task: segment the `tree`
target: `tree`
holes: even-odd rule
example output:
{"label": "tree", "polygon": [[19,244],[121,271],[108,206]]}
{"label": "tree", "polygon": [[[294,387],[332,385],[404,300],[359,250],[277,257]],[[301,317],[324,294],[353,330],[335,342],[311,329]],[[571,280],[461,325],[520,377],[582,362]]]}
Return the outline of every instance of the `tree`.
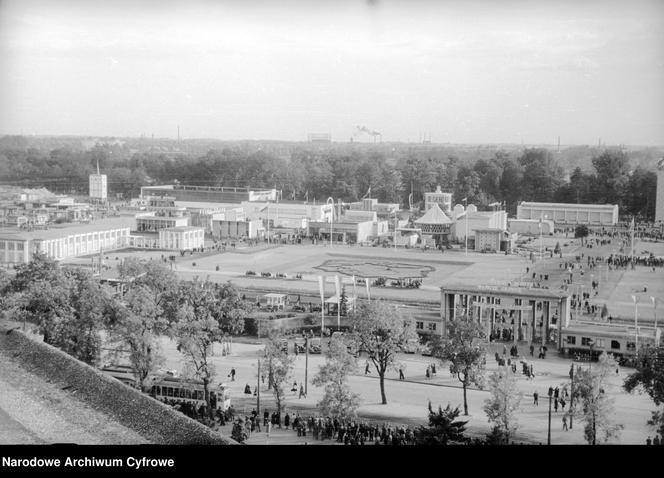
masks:
{"label": "tree", "polygon": [[285,388],[291,376],[294,366],[294,357],[289,355],[287,351],[282,349],[281,344],[281,340],[278,336],[273,336],[268,339],[265,347],[264,356],[267,363],[269,379],[269,385],[271,386],[277,407],[277,413],[281,414],[283,407],[283,402],[285,395]]}
{"label": "tree", "polygon": [[489,377],[489,389],[491,396],[485,401],[484,410],[487,415],[488,419],[501,433],[505,444],[509,444],[510,437],[512,436],[518,427],[517,419],[515,413],[518,409],[522,398],[522,394],[518,389],[516,375],[510,368],[506,367],[503,369],[492,373]]}
{"label": "tree", "polygon": [[222,331],[214,315],[216,308],[216,302],[211,291],[198,282],[181,285],[178,294],[177,304],[174,310],[174,322],[171,328],[171,333],[176,337],[178,350],[183,354],[188,365],[192,367],[196,377],[203,381],[205,399],[209,412],[211,413],[209,390],[209,386],[215,375],[215,370],[210,360],[214,353],[214,342],[219,341],[222,336]]}
{"label": "tree", "polygon": [[445,340],[437,336],[432,345],[432,355],[443,362],[450,361],[449,369],[451,373],[455,375],[462,385],[464,402],[464,415],[468,416],[467,389],[473,384],[481,388],[483,386],[485,357],[484,341],[486,336],[483,326],[472,320],[457,319],[448,324],[448,336]]}
{"label": "tree", "polygon": [[319,371],[313,381],[314,386],[325,386],[325,393],[322,399],[317,405],[324,415],[344,419],[356,417],[356,411],[360,403],[360,396],[352,392],[347,382],[348,375],[357,368],[357,360],[348,350],[346,343],[338,337],[333,337],[326,353],[326,361],[324,365],[319,367]]}
{"label": "tree", "polygon": [[430,401],[428,405],[429,417],[429,426],[419,426],[415,431],[416,445],[444,445],[458,443],[464,443],[468,440],[464,435],[466,427],[467,421],[461,421],[457,420],[461,412],[458,407],[452,409],[450,404],[444,409],[439,405],[437,412],[434,412]]}
{"label": "tree", "polygon": [[417,339],[412,318],[403,318],[396,307],[377,300],[369,302],[364,302],[358,305],[349,316],[349,322],[351,330],[351,340],[357,349],[366,351],[378,374],[379,378],[382,404],[387,404],[384,383],[385,374],[388,370],[398,368],[397,357],[398,351],[407,344],[409,340]]}
{"label": "tree", "polygon": [[550,202],[553,198],[555,193],[563,183],[563,170],[555,161],[551,152],[545,149],[526,149],[519,159],[519,163],[523,168],[523,175],[521,183],[521,191],[522,195],[532,201],[537,201]]}
{"label": "tree", "polygon": [[587,238],[589,234],[589,230],[587,226],[583,224],[575,226],[575,238],[580,238],[583,246],[586,237]]}
{"label": "tree", "polygon": [[605,353],[601,353],[597,366],[587,369],[577,368],[575,372],[572,393],[576,404],[580,404],[579,409],[570,410],[570,413],[576,414],[580,412],[585,423],[584,430],[584,436],[589,444],[604,443],[618,436],[622,425],[612,423],[612,417],[614,413],[614,399],[609,399],[605,390],[608,386],[608,379],[617,367],[616,361]]}
{"label": "tree", "polygon": [[599,203],[618,204],[622,206],[623,204],[622,198],[629,181],[629,158],[625,152],[617,150],[606,151],[592,159],[592,164],[596,171],[595,186],[596,195],[594,199]]}
{"label": "tree", "polygon": [[[653,401],[658,407],[664,404],[664,347],[648,347],[640,349],[636,365],[636,371],[629,375],[625,380],[623,387],[627,392],[632,393],[636,390],[647,393]],[[651,420],[647,423],[656,427],[659,434],[664,435],[664,410],[653,411]]]}

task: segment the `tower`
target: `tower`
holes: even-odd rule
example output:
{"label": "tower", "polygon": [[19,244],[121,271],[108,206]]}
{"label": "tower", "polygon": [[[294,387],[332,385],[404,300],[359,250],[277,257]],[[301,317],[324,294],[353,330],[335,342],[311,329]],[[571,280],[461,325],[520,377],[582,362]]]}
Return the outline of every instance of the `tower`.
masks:
{"label": "tower", "polygon": [[664,221],[664,158],[661,158],[657,164],[657,180],[656,199],[655,222]]}

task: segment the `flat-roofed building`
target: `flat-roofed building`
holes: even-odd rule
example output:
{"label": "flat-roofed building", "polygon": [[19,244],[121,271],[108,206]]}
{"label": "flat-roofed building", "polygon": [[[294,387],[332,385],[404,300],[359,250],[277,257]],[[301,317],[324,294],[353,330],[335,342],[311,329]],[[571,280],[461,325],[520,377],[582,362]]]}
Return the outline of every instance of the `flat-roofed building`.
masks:
{"label": "flat-roofed building", "polygon": [[554,221],[546,219],[540,221],[539,219],[508,219],[508,227],[510,232],[525,235],[540,235],[538,234],[548,235],[554,233]]}
{"label": "flat-roofed building", "polygon": [[475,231],[489,229],[507,230],[507,213],[504,211],[473,211],[470,204],[466,211],[459,217],[457,217],[455,222],[451,229],[453,237],[457,240],[464,241],[466,237],[471,238],[475,237]]}
{"label": "flat-roofed building", "polygon": [[238,238],[256,239],[260,232],[264,230],[262,221],[258,220],[251,221],[247,220],[238,221],[232,220],[212,220],[212,236],[219,239],[240,239]]}
{"label": "flat-roofed building", "polygon": [[428,192],[424,193],[425,205],[425,211],[428,211],[435,203],[440,207],[442,211],[449,214],[451,212],[452,204],[452,193],[442,192],[441,188],[442,187],[438,186],[435,192]]}
{"label": "flat-roofed building", "polygon": [[517,207],[517,219],[546,219],[551,220],[557,225],[577,225],[581,224],[591,226],[612,226],[618,223],[619,205],[603,204],[583,204],[528,202],[522,202]]}
{"label": "flat-roofed building", "polygon": [[189,226],[181,226],[162,229],[159,230],[159,245],[161,249],[174,250],[191,250],[196,248],[200,248],[204,246],[204,229],[202,228]]}
{"label": "flat-roofed building", "polygon": [[129,224],[132,219],[126,218],[114,218],[96,222],[92,224],[77,225],[65,227],[54,227],[44,230],[25,231],[19,230],[8,230],[0,232],[0,262],[7,264],[13,264],[28,263],[35,252],[43,253],[52,259],[59,260],[127,247],[130,230]]}
{"label": "flat-roofed building", "polygon": [[152,212],[140,213],[136,215],[136,231],[141,232],[156,232],[162,229],[176,227],[189,226],[189,217],[179,214],[174,211],[170,213],[164,212]]}
{"label": "flat-roofed building", "polygon": [[279,196],[279,192],[275,189],[255,189],[231,187],[198,186],[180,185],[160,185],[158,186],[147,186],[141,187],[141,197],[152,196],[163,196],[174,197],[176,201],[207,202],[240,204],[244,201],[276,201]]}

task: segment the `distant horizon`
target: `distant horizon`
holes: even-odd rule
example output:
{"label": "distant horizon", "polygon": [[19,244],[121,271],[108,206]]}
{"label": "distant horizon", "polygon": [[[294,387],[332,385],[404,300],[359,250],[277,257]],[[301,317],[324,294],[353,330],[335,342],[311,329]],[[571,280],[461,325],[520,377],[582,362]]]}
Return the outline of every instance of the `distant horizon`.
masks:
{"label": "distant horizon", "polygon": [[[344,141],[332,139],[328,142],[313,142],[306,140],[293,140],[264,138],[258,139],[250,138],[228,139],[209,137],[195,137],[181,138],[166,136],[149,136],[141,135],[137,136],[127,135],[120,136],[116,135],[72,134],[48,134],[0,133],[0,137],[51,138],[112,139],[135,139],[158,140],[167,140],[176,142],[197,141],[240,142],[270,142],[316,144],[320,145],[329,144],[357,144],[364,145],[397,144],[420,145],[485,146],[548,146],[558,148],[557,142],[550,143],[540,142],[523,143],[507,142],[442,142],[432,141],[428,143],[417,141],[380,141],[376,142],[355,140],[351,142],[350,140]],[[560,142],[560,148],[571,147],[583,147],[598,148],[619,147],[664,149],[664,144],[624,144],[603,143],[599,144],[581,143],[566,143]]]}

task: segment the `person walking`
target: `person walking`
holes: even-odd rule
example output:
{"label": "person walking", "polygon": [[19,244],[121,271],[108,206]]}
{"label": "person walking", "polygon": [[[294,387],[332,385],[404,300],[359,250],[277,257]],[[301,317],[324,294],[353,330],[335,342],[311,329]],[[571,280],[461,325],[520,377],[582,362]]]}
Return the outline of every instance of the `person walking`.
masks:
{"label": "person walking", "polygon": [[431,375],[430,370],[430,366],[427,366],[425,374],[427,379],[429,379]]}
{"label": "person walking", "polygon": [[537,406],[538,406],[538,399],[539,395],[537,391],[536,390],[533,394],[533,398],[534,400],[533,404]]}
{"label": "person walking", "polygon": [[562,419],[563,427],[563,431],[568,431],[567,416],[565,415],[563,415]]}
{"label": "person walking", "polygon": [[365,370],[365,375],[369,374],[371,373],[370,369],[370,365],[368,361],[366,361]]}
{"label": "person walking", "polygon": [[306,395],[304,389],[304,385],[302,384],[300,384],[299,397],[300,400],[303,396],[306,398]]}
{"label": "person walking", "polygon": [[653,440],[653,445],[659,445],[661,444],[660,439],[658,435],[657,434]]}
{"label": "person walking", "polygon": [[236,372],[234,368],[232,368],[230,373],[229,376],[231,377],[231,381],[235,381],[235,378]]}
{"label": "person walking", "polygon": [[652,445],[652,441],[650,436],[649,435],[646,441],[646,445]]}
{"label": "person walking", "polygon": [[403,369],[401,368],[399,368],[399,380],[405,380],[404,373],[403,374]]}

